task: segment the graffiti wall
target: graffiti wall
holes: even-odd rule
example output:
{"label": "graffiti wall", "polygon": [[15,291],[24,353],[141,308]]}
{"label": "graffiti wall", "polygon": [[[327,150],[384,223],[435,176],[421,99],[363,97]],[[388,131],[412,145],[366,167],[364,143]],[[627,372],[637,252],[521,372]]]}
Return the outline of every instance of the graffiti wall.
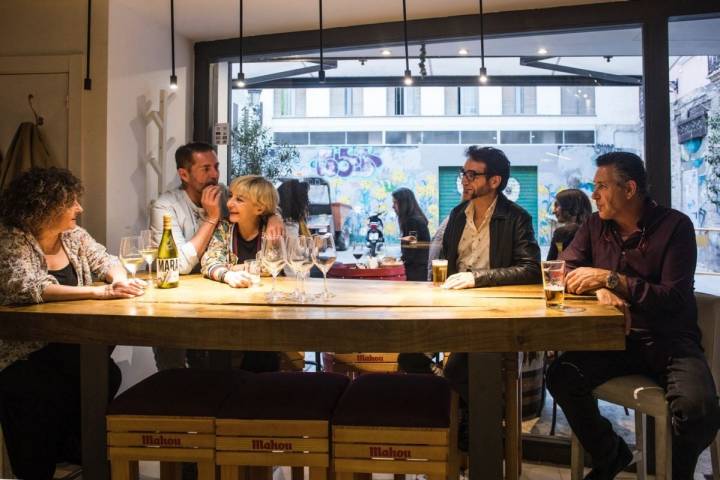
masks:
{"label": "graffiti wall", "polygon": [[432,233],[438,222],[437,168],[429,169],[421,165],[419,147],[355,146],[334,146],[330,147],[300,147],[300,166],[297,174],[303,176],[320,176],[327,180],[331,188],[332,201],[351,205],[354,213],[348,220],[349,228],[356,239],[363,235],[368,216],[381,211],[384,224],[384,234],[388,242],[396,242],[399,235],[399,228],[396,216],[392,208],[392,192],[402,186],[413,190],[420,206],[428,218]]}

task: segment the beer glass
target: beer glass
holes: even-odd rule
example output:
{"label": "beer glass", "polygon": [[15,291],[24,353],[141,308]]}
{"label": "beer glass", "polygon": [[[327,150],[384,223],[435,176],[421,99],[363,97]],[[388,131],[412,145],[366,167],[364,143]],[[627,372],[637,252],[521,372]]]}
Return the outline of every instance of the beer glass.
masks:
{"label": "beer glass", "polygon": [[434,286],[440,286],[444,283],[447,278],[447,273],[448,261],[444,259],[433,259],[431,263],[432,269],[432,278]]}
{"label": "beer glass", "polygon": [[553,261],[542,261],[541,264],[543,279],[543,283],[546,306],[552,308],[558,308],[562,309],[564,305],[565,275],[565,260],[555,260]]}

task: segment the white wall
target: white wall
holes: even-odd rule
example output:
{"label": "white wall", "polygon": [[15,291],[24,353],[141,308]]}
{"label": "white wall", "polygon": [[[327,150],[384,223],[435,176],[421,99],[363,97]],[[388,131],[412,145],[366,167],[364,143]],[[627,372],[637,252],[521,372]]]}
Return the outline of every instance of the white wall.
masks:
{"label": "white wall", "polygon": [[[160,89],[169,90],[170,64],[170,30],[167,24],[156,24],[116,0],[111,0],[109,8],[107,158],[107,246],[112,253],[118,250],[120,236],[136,233],[148,226],[147,207],[155,192],[145,186],[157,185],[153,173],[146,183],[146,170],[144,155],[149,145],[156,152],[157,137],[152,126],[149,135],[146,129],[145,112],[158,109]],[[174,152],[177,147],[189,140],[191,130],[192,106],[192,42],[176,34],[175,40],[178,87],[173,98],[168,104],[167,137],[175,140],[167,149],[165,174],[169,180],[175,177]],[[177,183],[166,182],[166,188]]]}
{"label": "white wall", "polygon": [[537,99],[537,115],[561,115],[561,91],[560,87],[537,87],[536,97]]}

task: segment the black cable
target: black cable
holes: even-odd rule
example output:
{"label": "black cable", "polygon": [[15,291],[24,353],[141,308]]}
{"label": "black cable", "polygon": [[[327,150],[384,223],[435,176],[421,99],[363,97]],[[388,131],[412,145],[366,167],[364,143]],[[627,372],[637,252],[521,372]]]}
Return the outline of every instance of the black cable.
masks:
{"label": "black cable", "polygon": [[243,72],[243,0],[240,0],[239,5],[239,41],[240,45],[239,54],[239,73],[242,74]]}
{"label": "black cable", "polygon": [[170,84],[171,89],[177,88],[177,79],[175,69],[175,52],[174,29],[174,0],[170,0],[171,27],[171,54],[172,70]]}
{"label": "black cable", "polygon": [[403,0],[403,14],[404,36],[405,55],[406,59],[406,71],[409,71],[409,62],[408,39],[407,28],[406,5],[406,0]]}
{"label": "black cable", "polygon": [[483,68],[485,67],[484,60],[485,60],[484,55],[484,25],[483,4],[483,0],[479,0],[480,22],[480,36],[481,58],[481,67]]}
{"label": "black cable", "polygon": [[323,9],[322,0],[319,0],[319,24],[320,46],[320,61],[319,82],[325,82],[324,59],[324,52],[323,29]]}
{"label": "black cable", "polygon": [[86,76],[84,80],[84,90],[92,90],[92,81],[90,75],[91,42],[91,31],[92,9],[92,0],[88,0],[87,28],[86,49]]}

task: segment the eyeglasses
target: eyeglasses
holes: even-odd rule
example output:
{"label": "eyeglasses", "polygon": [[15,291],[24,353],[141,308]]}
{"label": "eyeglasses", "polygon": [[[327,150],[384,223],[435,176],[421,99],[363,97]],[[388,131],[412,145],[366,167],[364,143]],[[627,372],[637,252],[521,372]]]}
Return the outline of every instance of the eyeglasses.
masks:
{"label": "eyeglasses", "polygon": [[470,182],[474,181],[477,177],[482,176],[488,177],[493,175],[487,172],[480,172],[473,170],[467,170],[460,168],[458,172],[458,177],[462,179],[463,177]]}

